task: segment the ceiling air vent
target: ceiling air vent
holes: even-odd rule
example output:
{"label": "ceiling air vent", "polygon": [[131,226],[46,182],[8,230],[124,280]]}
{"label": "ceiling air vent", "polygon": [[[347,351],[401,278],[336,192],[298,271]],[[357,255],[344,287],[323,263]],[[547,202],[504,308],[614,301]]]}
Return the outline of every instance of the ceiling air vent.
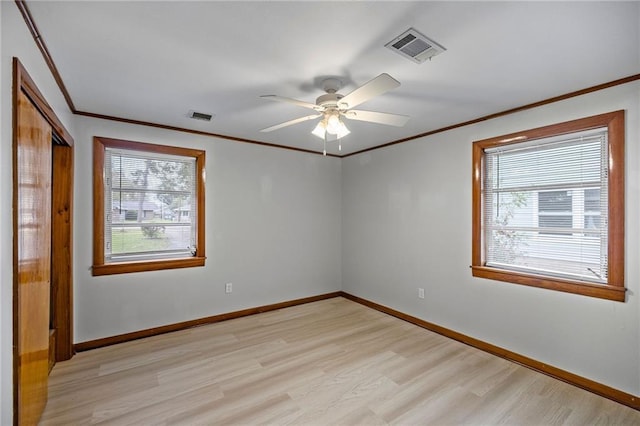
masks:
{"label": "ceiling air vent", "polygon": [[384,46],[395,52],[417,63],[421,63],[447,50],[442,46],[431,40],[413,28],[409,28],[409,29],[389,42]]}
{"label": "ceiling air vent", "polygon": [[191,110],[188,114],[188,117],[193,119],[205,121],[211,121],[211,120],[213,116],[212,114],[203,113]]}

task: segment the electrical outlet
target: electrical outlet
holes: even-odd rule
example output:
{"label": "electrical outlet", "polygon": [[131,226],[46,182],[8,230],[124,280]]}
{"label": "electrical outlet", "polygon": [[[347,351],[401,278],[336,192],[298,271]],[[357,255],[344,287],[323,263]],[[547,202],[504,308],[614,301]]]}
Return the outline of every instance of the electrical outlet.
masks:
{"label": "electrical outlet", "polygon": [[418,296],[420,299],[424,299],[425,297],[425,292],[424,288],[418,288]]}
{"label": "electrical outlet", "polygon": [[226,283],[225,288],[225,293],[232,293],[233,287],[232,289],[233,284],[231,283]]}

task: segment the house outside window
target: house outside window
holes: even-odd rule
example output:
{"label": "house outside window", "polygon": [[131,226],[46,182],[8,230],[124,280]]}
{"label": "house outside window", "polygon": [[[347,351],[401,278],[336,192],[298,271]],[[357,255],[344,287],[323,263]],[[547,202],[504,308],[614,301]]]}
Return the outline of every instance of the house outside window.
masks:
{"label": "house outside window", "polygon": [[538,226],[540,229],[539,233],[543,234],[571,234],[571,230],[573,226],[572,195],[572,191],[567,190],[561,191],[542,191],[537,193],[538,201]]}
{"label": "house outside window", "polygon": [[550,191],[538,192],[538,224],[541,233],[563,235],[569,235],[574,233],[576,229],[585,229],[584,235],[588,235],[589,232],[600,228],[601,211],[606,204],[606,200],[600,200],[600,188],[585,189],[562,191]]}
{"label": "house outside window", "polygon": [[94,141],[94,223],[94,275],[195,266],[203,266],[204,259],[204,151],[96,137]]}
{"label": "house outside window", "polygon": [[620,111],[602,115],[476,142],[473,149],[473,238],[472,271],[474,276],[624,301],[624,113]]}

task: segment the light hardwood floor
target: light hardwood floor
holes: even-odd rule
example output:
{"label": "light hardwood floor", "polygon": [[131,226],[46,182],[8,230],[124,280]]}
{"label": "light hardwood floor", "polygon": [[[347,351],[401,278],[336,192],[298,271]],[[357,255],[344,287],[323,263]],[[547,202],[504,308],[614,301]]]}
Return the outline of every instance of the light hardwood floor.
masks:
{"label": "light hardwood floor", "polygon": [[50,377],[49,400],[41,421],[43,425],[99,424],[129,425],[182,424],[186,425],[235,424],[382,425],[514,424],[519,425],[564,424],[640,424],[640,412],[348,300],[334,298],[321,301],[84,352],[55,366]]}

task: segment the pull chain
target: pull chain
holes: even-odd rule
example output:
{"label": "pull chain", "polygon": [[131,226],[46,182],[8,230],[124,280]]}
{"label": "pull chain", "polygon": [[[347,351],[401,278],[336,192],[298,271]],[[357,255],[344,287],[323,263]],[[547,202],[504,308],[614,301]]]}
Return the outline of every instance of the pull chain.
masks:
{"label": "pull chain", "polygon": [[326,144],[327,138],[326,134],[327,136],[326,130],[325,133],[323,141],[323,155],[326,156]]}

